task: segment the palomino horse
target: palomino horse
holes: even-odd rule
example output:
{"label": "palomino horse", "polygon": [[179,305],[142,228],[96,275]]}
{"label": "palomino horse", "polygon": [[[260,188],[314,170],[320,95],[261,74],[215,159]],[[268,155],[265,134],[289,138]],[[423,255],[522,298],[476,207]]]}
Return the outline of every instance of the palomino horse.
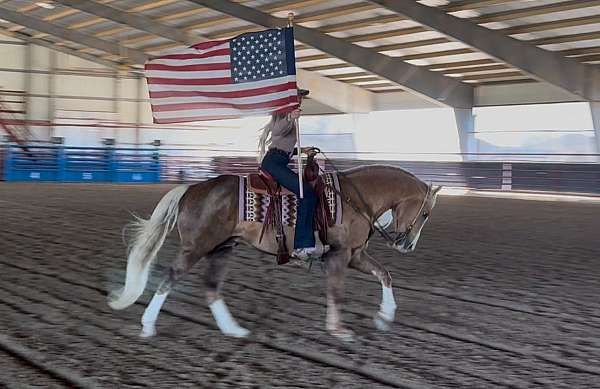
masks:
{"label": "palomino horse", "polygon": [[[114,309],[123,309],[134,303],[144,291],[152,263],[170,231],[177,226],[181,242],[179,253],[142,316],[142,337],[156,335],[155,324],[161,307],[172,288],[199,259],[207,258],[208,264],[205,281],[207,302],[219,328],[223,334],[236,337],[245,337],[249,332],[238,324],[229,311],[220,293],[224,274],[224,264],[220,257],[224,249],[231,248],[236,241],[244,242],[265,252],[274,254],[278,251],[274,233],[267,234],[260,240],[262,224],[238,221],[238,202],[240,179],[236,176],[225,175],[190,186],[185,185],[174,188],[160,200],[149,220],[139,219],[133,223],[136,233],[128,255],[125,285],[121,291],[112,295],[108,304]],[[386,210],[392,210],[397,234],[391,246],[403,253],[414,250],[422,229],[434,207],[439,187],[433,189],[413,175],[401,169],[387,166],[366,166],[345,171],[339,174],[340,189],[344,199],[342,224],[329,227],[327,235],[331,250],[325,257],[327,273],[327,305],[326,328],[331,334],[344,340],[352,340],[352,332],[343,325],[340,314],[340,302],[343,295],[345,272],[348,268],[375,275],[382,284],[382,300],[379,311],[374,318],[378,329],[386,329],[393,320],[396,306],[392,291],[392,280],[388,271],[365,252],[375,222]],[[291,229],[287,231],[288,247],[292,247],[293,233]]]}

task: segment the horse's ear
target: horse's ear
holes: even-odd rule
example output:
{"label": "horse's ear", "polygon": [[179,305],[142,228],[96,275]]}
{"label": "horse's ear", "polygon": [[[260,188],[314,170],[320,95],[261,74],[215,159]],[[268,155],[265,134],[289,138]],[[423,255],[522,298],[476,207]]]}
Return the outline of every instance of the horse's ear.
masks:
{"label": "horse's ear", "polygon": [[434,190],[433,188],[433,192],[432,192],[434,196],[438,194],[437,193],[442,189],[442,186],[437,186]]}

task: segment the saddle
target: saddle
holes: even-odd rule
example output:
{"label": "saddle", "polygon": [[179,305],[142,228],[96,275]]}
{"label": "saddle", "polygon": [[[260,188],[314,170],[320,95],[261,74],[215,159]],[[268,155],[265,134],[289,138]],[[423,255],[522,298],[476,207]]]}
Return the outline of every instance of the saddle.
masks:
{"label": "saddle", "polygon": [[[278,245],[277,256],[277,263],[282,265],[290,261],[290,252],[287,246],[282,214],[282,195],[295,195],[280,185],[269,173],[260,169],[258,174],[250,174],[247,181],[250,190],[257,193],[268,195],[270,199],[266,212],[259,242],[262,241],[264,235],[267,230],[272,229],[275,233],[276,240]],[[333,218],[327,204],[326,193],[325,194],[326,185],[323,179],[319,174],[319,166],[313,155],[309,155],[304,171],[303,178],[313,189],[317,197],[317,203],[314,215],[313,229],[318,231],[320,240],[323,244],[327,244],[327,228],[334,224]]]}

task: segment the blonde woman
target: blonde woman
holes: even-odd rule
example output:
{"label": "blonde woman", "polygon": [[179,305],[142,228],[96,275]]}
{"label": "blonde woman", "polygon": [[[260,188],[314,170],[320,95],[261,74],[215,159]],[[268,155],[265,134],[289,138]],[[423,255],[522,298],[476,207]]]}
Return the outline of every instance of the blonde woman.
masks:
{"label": "blonde woman", "polygon": [[[262,169],[270,174],[279,184],[292,192],[299,197],[300,191],[298,176],[288,165],[294,152],[297,140],[295,120],[301,115],[301,109],[299,108],[287,114],[272,114],[271,119],[264,128],[259,143],[259,149]],[[295,231],[294,248],[292,256],[302,260],[306,260],[320,256],[322,252],[317,248],[313,228],[313,219],[317,198],[315,193],[308,183],[304,183],[303,188],[304,198],[299,201]],[[299,102],[301,103],[304,96],[308,95],[308,90],[298,89]],[[268,150],[265,155],[265,149],[268,144]]]}

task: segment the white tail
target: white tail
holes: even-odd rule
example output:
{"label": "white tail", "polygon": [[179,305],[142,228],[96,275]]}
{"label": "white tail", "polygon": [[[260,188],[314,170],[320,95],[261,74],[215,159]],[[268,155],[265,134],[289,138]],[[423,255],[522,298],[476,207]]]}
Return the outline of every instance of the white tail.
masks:
{"label": "white tail", "polygon": [[123,309],[134,303],[142,294],[146,285],[151,265],[168,234],[175,226],[179,210],[179,202],[188,189],[186,184],[175,188],[168,192],[160,201],[148,221],[138,217],[129,225],[134,231],[134,238],[130,246],[127,264],[125,286],[121,291],[112,294],[108,303],[112,309]]}

